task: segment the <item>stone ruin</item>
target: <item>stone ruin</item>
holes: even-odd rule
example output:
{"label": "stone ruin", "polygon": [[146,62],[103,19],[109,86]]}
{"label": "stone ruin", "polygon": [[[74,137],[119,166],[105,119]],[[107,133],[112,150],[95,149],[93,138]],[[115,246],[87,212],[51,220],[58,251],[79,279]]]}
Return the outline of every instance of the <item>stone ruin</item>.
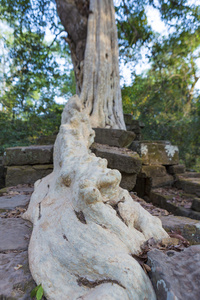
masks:
{"label": "stone ruin", "polygon": [[130,197],[129,192],[119,187],[121,176],[120,171],[108,169],[106,160],[95,156],[89,149],[94,140],[94,132],[90,126],[87,116],[82,112],[78,96],[74,96],[69,100],[62,114],[62,123],[54,147],[54,168],[52,173],[35,183],[35,188],[27,211],[23,217],[33,222],[33,231],[29,246],[29,262],[32,275],[37,284],[42,284],[47,299],[73,299],[96,300],[105,299],[109,300],[144,299],[156,299],[150,280],[133,256],[139,253],[141,245],[152,236],[156,240],[169,237],[162,227],[159,219],[152,216]]}

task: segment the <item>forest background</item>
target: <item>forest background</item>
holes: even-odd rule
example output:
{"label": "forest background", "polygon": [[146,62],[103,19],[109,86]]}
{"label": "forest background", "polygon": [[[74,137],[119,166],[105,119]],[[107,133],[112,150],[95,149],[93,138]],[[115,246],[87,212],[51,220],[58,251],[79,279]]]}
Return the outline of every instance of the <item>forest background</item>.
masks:
{"label": "forest background", "polygon": [[[152,140],[168,140],[179,146],[181,160],[189,168],[200,172],[200,24],[200,1],[172,0],[114,0],[118,30],[121,73],[122,96],[124,113],[132,114],[133,118],[144,123],[143,139]],[[38,137],[51,135],[58,131],[60,124],[60,119],[64,104],[71,95],[76,93],[75,79],[68,46],[66,42],[67,36],[57,16],[55,2],[51,0],[0,0],[0,156],[7,147],[35,144]],[[151,22],[152,19],[160,19],[159,23]],[[164,28],[162,34],[159,26]],[[62,98],[63,104],[59,104]]]}

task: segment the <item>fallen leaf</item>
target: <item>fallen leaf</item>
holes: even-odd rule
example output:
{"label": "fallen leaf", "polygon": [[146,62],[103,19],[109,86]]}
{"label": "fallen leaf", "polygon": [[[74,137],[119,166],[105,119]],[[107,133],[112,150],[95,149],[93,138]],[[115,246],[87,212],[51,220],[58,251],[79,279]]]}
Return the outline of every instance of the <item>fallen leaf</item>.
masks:
{"label": "fallen leaf", "polygon": [[18,269],[22,268],[23,265],[18,264],[16,267],[13,268],[16,270],[20,270]]}

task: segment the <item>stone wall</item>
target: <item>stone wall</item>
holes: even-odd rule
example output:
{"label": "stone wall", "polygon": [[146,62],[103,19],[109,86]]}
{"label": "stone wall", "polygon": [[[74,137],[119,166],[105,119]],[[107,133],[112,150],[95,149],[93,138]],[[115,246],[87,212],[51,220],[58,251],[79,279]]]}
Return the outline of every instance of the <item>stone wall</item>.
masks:
{"label": "stone wall", "polygon": [[[95,142],[90,149],[96,156],[107,159],[109,168],[120,170],[122,178],[120,186],[130,191],[133,189],[135,185],[137,176],[141,169],[142,162],[138,154],[127,148],[137,136],[133,133],[135,132],[113,129],[107,129],[95,128],[96,137]],[[53,169],[53,145],[38,145],[36,146],[7,148],[4,156],[4,164],[6,168],[5,186],[14,186],[18,184],[26,184],[33,183],[37,180],[51,173]]]}

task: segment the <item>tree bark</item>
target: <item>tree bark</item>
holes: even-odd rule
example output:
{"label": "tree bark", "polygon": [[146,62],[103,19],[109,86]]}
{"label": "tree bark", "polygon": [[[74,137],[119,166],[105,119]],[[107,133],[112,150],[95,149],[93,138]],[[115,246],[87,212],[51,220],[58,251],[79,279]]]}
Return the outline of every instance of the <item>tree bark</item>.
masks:
{"label": "tree bark", "polygon": [[90,117],[92,127],[101,127],[125,129],[125,125],[123,115],[119,73],[118,58],[118,52],[117,31],[115,21],[115,14],[113,0],[57,0],[57,8],[59,16],[64,27],[68,34],[67,40],[71,51],[72,60],[76,79],[77,93],[80,97],[85,110]]}

